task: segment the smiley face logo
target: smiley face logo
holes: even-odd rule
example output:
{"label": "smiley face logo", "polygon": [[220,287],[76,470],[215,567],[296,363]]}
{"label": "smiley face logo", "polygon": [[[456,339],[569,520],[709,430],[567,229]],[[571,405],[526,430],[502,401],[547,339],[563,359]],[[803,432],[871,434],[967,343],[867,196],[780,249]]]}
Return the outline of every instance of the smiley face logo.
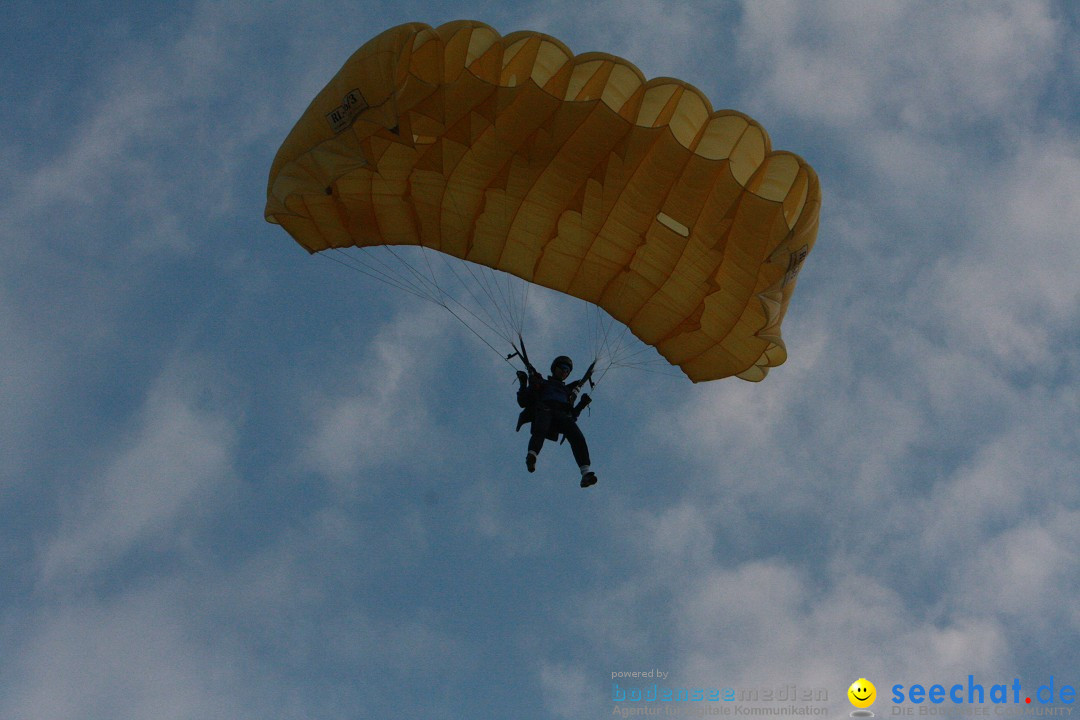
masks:
{"label": "smiley face logo", "polygon": [[871,706],[876,698],[876,688],[872,683],[864,678],[860,678],[851,685],[848,690],[848,697],[853,706],[860,708],[867,708]]}

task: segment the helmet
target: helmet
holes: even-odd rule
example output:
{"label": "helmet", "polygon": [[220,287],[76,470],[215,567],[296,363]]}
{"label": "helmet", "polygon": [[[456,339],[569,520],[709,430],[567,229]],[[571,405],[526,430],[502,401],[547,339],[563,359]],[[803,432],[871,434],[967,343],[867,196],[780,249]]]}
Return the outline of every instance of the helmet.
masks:
{"label": "helmet", "polygon": [[552,361],[551,368],[551,372],[553,372],[557,366],[563,365],[568,367],[568,371],[572,371],[573,367],[573,363],[570,357],[564,356],[558,356]]}

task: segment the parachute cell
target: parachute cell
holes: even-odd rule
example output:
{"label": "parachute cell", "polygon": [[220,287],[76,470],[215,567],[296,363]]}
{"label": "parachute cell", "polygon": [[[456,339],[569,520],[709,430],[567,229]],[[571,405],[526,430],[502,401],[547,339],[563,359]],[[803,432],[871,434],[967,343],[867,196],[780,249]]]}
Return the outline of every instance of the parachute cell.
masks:
{"label": "parachute cell", "polygon": [[627,60],[601,53],[574,54],[555,38],[530,31],[502,35],[480,22],[458,21],[435,28],[417,23],[392,28],[363,45],[313,101],[279,149],[270,172],[265,218],[281,225],[308,251],[377,245],[418,245],[499,270],[598,305],[695,382],[735,375],[755,382],[787,358],[780,327],[802,264],[816,237],[821,191],[814,170],[796,155],[772,150],[767,132],[751,118],[732,110],[714,111],[703,94],[683,81],[667,78],[648,80]]}

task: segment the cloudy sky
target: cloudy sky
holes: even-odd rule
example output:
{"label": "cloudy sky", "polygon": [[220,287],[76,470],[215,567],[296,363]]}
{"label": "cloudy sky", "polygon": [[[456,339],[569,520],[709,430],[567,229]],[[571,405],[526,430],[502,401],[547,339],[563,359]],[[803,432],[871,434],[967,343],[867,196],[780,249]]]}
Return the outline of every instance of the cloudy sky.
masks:
{"label": "cloudy sky", "polygon": [[[599,718],[613,715],[612,673],[662,669],[670,686],[827,688],[829,716],[847,715],[846,687],[861,676],[878,684],[878,715],[889,714],[892,685],[967,683],[1080,684],[1080,275],[1080,12],[1069,2],[500,2],[7,2],[0,11],[0,662],[0,718]],[[511,368],[439,309],[306,253],[263,216],[267,172],[276,149],[308,102],[356,48],[385,28],[412,20],[436,25],[460,17],[556,35],[577,52],[601,50],[632,59],[647,76],[677,76],[762,122],[776,147],[800,153],[820,174],[824,197],[818,244],[807,261],[783,328],[791,359],[758,385],[733,379],[705,384],[624,369],[609,373],[583,421],[600,484],[581,491],[567,446],[547,448],[535,476],[525,473]],[[587,353],[573,320],[533,341],[535,356]]]}

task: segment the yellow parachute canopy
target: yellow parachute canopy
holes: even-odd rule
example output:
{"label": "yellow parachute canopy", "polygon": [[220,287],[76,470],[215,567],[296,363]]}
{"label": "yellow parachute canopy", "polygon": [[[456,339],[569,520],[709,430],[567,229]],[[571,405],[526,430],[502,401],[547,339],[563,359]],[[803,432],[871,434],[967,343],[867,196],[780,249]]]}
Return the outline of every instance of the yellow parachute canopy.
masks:
{"label": "yellow parachute canopy", "polygon": [[696,382],[736,375],[755,382],[787,358],[779,330],[801,266],[816,237],[820,202],[819,182],[812,168],[795,154],[771,150],[768,133],[751,118],[731,110],[714,111],[702,92],[678,79],[647,79],[628,61],[603,53],[574,54],[556,38],[531,31],[501,35],[483,23],[458,20],[435,28],[417,22],[389,29],[362,46],[311,103],[278,151],[270,172],[265,219],[281,225],[309,252],[352,246],[419,245],[500,270],[598,305]]}

